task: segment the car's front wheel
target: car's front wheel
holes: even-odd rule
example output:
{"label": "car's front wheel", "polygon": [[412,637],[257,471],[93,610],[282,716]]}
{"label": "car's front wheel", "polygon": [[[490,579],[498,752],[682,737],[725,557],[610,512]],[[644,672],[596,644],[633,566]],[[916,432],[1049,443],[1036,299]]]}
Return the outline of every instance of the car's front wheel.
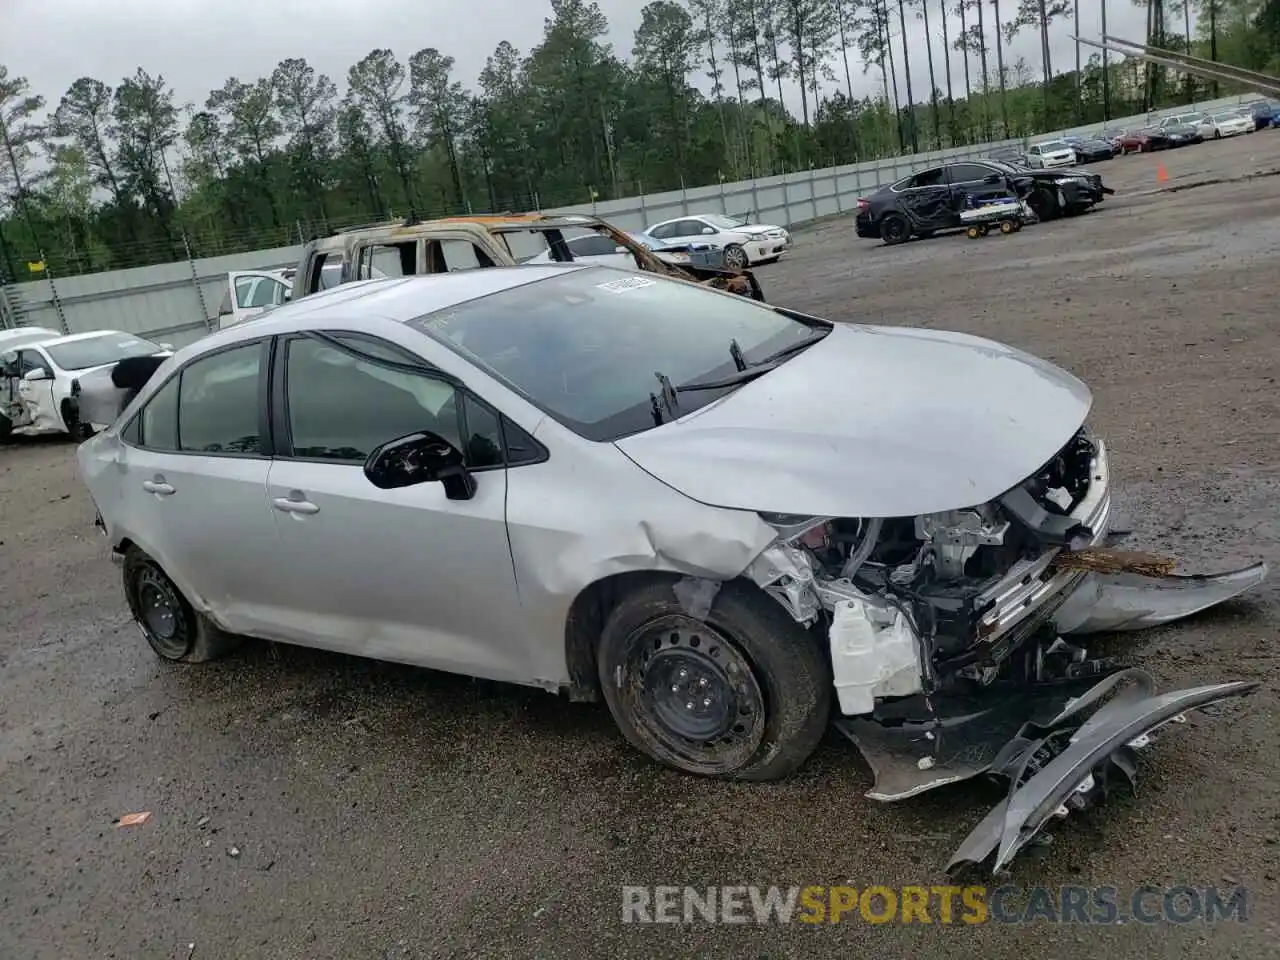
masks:
{"label": "car's front wheel", "polygon": [[745,270],[749,264],[749,258],[745,250],[741,245],[735,244],[730,244],[725,249],[724,257],[726,265],[732,269],[739,270]]}
{"label": "car's front wheel", "polygon": [[129,547],[123,562],[123,586],[130,610],[150,647],[162,658],[173,661],[200,662],[216,659],[238,646],[240,638],[226,633],[196,612],[156,561],[137,547]]}
{"label": "car's front wheel", "polygon": [[722,583],[706,613],[697,618],[678,601],[673,582],[664,580],[641,587],[623,599],[607,618],[596,659],[604,697],[621,732],[632,745],[671,768],[694,774],[750,780],[777,780],[799,767],[813,752],[827,728],[832,686],[829,664],[814,637],[789,617],[778,603],[745,580]]}
{"label": "car's front wheel", "polygon": [[881,221],[880,227],[881,237],[886,245],[895,245],[905,242],[910,238],[911,232],[909,224],[903,216],[895,213],[889,213]]}

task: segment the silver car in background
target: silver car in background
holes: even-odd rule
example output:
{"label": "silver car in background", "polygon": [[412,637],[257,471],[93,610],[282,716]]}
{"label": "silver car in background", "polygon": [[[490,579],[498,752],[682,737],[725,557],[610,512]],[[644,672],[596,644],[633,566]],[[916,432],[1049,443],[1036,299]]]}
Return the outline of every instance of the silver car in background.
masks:
{"label": "silver car in background", "polygon": [[[343,284],[187,346],[156,369],[110,428],[78,448],[79,466],[123,575],[125,595],[148,643],[168,660],[209,660],[243,634],[567,692],[573,699],[604,699],[626,739],[657,760],[689,773],[759,780],[783,777],[809,757],[834,716],[876,769],[875,798],[890,800],[988,772],[1020,784],[1002,829],[971,836],[959,859],[1010,858],[1058,805],[1056,801],[1175,713],[1253,688],[1244,682],[1157,695],[1140,670],[1119,674],[1068,638],[1165,622],[1238,594],[1264,576],[1262,565],[1210,578],[1173,577],[1161,563],[1107,551],[1112,495],[1105,445],[1084,427],[1092,397],[1080,380],[1042,360],[988,340],[937,331],[838,324],[688,283],[591,264],[508,267]],[[1010,742],[1048,751],[1047,777],[1011,773]],[[1139,691],[1091,711],[1123,679]]]}

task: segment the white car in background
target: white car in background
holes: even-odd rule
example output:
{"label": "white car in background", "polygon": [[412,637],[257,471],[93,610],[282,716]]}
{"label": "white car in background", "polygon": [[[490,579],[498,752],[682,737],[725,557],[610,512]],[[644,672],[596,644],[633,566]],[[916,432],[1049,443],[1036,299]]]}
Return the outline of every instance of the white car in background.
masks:
{"label": "white car in background", "polygon": [[1256,128],[1256,122],[1252,116],[1246,116],[1236,111],[1227,111],[1214,114],[1203,119],[1200,123],[1201,134],[1207,139],[1215,139],[1253,132]]}
{"label": "white car in background", "polygon": [[0,440],[12,435],[33,435],[53,433],[68,433],[79,439],[104,428],[106,423],[82,422],[79,415],[80,377],[113,367],[121,360],[138,357],[171,355],[171,348],[123,331],[106,330],[60,336],[23,343],[0,355]]}
{"label": "white car in background", "polygon": [[790,247],[791,235],[785,228],[776,225],[752,224],[744,220],[713,213],[685,217],[664,221],[648,227],[642,233],[648,237],[674,244],[705,242],[714,248],[723,250],[726,265],[734,269],[744,269],[755,263],[777,259]]}
{"label": "white car in background", "polygon": [[1067,142],[1060,140],[1053,140],[1034,144],[1029,147],[1027,153],[1027,163],[1034,168],[1049,169],[1070,166],[1074,166],[1077,162],[1077,156],[1075,151]]}

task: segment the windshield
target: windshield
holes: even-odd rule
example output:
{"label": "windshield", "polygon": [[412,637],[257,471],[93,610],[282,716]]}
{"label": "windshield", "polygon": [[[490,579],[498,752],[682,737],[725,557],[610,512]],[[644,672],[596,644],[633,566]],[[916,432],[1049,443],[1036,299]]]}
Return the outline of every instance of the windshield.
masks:
{"label": "windshield", "polygon": [[1020,168],[1004,159],[988,158],[983,160],[983,164],[1000,169],[1004,172],[1019,175],[1024,173],[1025,168]]}
{"label": "windshield", "polygon": [[1229,112],[1213,115],[1213,121],[1220,122],[1232,120],[1241,119],[1240,114],[1236,112]]}
{"label": "windshield", "polygon": [[1062,141],[1050,141],[1038,145],[1042,152],[1055,152],[1070,149],[1068,144]]}
{"label": "windshield", "polygon": [[[664,375],[675,387],[730,376],[737,372],[730,346],[735,340],[747,364],[758,363],[777,352],[823,336],[832,326],[824,321],[803,322],[744,297],[705,290],[686,282],[598,266],[573,271],[473,300],[411,321],[409,325],[449,346],[577,433],[591,440],[608,441],[649,429],[665,417],[655,414],[651,395],[662,395],[657,373]],[[679,415],[684,415],[738,388],[734,385],[679,395]]]}
{"label": "windshield", "polygon": [[45,347],[47,353],[60,368],[71,371],[113,363],[127,358],[153,355],[163,350],[158,344],[126,333],[113,332]]}
{"label": "windshield", "polygon": [[721,229],[732,229],[746,225],[746,221],[718,214],[712,214],[703,217],[704,220]]}

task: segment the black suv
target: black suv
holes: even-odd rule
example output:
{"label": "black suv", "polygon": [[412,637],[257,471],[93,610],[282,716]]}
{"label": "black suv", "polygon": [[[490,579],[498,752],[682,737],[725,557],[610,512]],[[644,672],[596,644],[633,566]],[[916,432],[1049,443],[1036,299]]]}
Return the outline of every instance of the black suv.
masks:
{"label": "black suv", "polygon": [[960,214],[970,196],[979,199],[1011,195],[1024,198],[1041,221],[1085,210],[1115,191],[1103,186],[1100,175],[1069,169],[1035,170],[1020,168],[992,158],[950,163],[916,173],[859,199],[855,230],[858,237],[881,239],[887,244],[902,243],[914,236],[926,237],[940,230],[961,227]]}

